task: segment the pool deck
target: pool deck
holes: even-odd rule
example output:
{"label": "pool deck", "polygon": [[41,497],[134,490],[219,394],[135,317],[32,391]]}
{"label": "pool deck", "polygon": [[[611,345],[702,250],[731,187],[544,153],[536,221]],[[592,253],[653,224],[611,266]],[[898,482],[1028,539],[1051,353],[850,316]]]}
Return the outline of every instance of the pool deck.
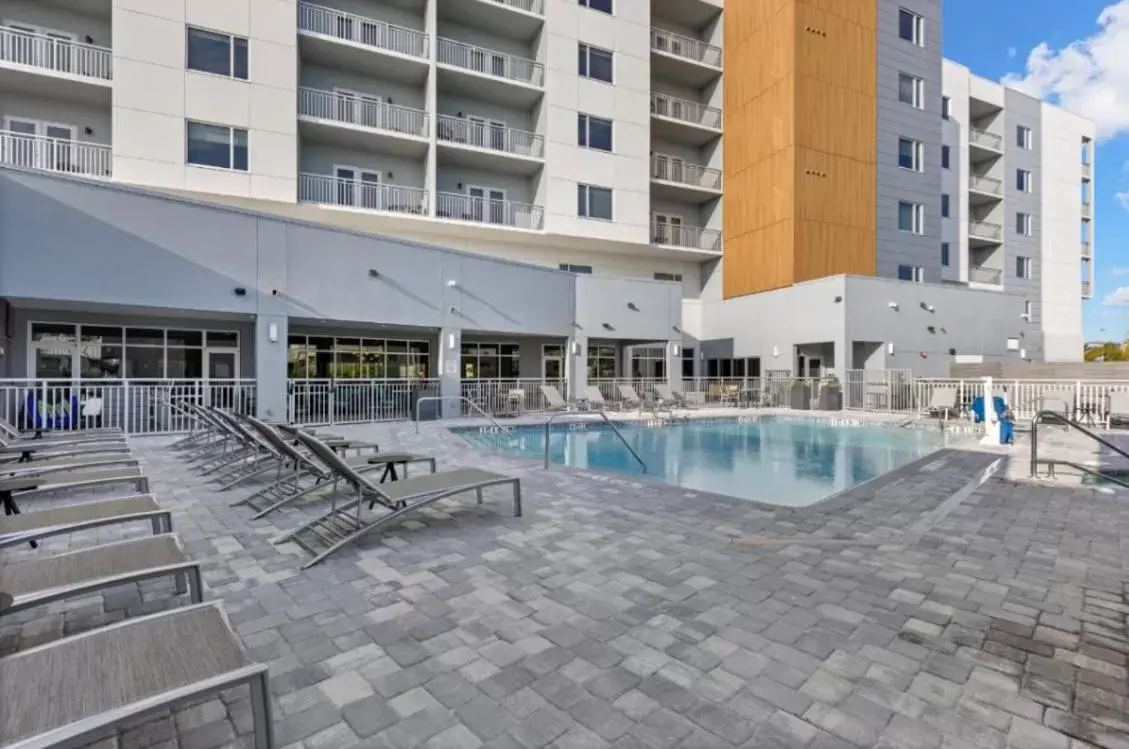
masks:
{"label": "pool deck", "polygon": [[[334,427],[333,432],[436,456],[441,469],[470,465],[522,478],[525,517],[513,518],[503,491],[488,491],[485,505],[457,499],[434,506],[304,572],[296,547],[271,545],[272,538],[312,514],[321,503],[251,522],[247,509],[228,507],[240,492],[217,493],[156,439],[134,441],[160,501],[174,511],[174,523],[189,552],[204,560],[209,597],[222,599],[250,657],[270,663],[280,746],[457,749],[665,749],[884,747],[890,749],[1005,747],[1040,749],[1129,748],[1129,495],[1076,486],[1017,483],[1006,478],[1026,449],[944,450],[809,508],[787,509],[575,470],[542,470],[536,462],[477,452],[437,423]],[[169,604],[171,587],[146,584],[0,621],[0,649],[7,651]],[[119,747],[251,747],[247,697],[235,694],[137,725],[119,737]],[[85,533],[49,544],[58,551],[119,536]]]}

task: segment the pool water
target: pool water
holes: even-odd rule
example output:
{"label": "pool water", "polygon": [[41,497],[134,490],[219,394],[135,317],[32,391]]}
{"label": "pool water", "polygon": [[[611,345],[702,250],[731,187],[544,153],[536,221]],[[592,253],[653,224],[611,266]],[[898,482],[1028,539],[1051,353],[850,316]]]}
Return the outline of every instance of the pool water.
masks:
{"label": "pool water", "polygon": [[[810,421],[763,418],[755,420],[692,421],[659,427],[619,424],[619,430],[646,464],[645,472],[608,426],[553,427],[549,436],[549,458],[554,463],[571,467],[650,477],[672,485],[783,506],[804,506],[898,468],[944,446],[944,436],[938,432],[882,426],[852,426]],[[501,433],[469,428],[455,431],[477,449],[543,460],[545,427],[519,427]]]}

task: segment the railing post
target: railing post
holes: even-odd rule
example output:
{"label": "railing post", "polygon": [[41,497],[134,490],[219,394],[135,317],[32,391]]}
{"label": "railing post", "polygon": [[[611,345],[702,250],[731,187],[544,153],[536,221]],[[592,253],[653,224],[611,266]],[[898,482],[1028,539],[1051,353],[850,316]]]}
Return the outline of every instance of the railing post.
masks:
{"label": "railing post", "polygon": [[1030,478],[1037,478],[1037,456],[1038,426],[1040,418],[1040,413],[1036,412],[1032,419],[1031,430],[1030,467]]}
{"label": "railing post", "polygon": [[[130,385],[128,379],[123,378],[122,395],[122,406],[123,410],[122,425],[122,430],[125,435],[133,435],[132,424],[132,417],[130,391]],[[105,400],[103,398],[103,419],[107,411]]]}

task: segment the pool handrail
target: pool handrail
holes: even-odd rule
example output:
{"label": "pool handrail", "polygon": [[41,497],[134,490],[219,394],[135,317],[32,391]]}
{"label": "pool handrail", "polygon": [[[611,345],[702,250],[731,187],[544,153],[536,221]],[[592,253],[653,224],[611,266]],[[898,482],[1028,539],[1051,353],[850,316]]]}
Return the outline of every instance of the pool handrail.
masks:
{"label": "pool handrail", "polygon": [[645,474],[648,470],[645,462],[632,447],[606,413],[600,410],[588,410],[581,413],[560,412],[552,414],[545,422],[545,434],[543,463],[544,469],[548,470],[550,465],[549,454],[550,428],[552,423],[557,417],[564,416],[596,415],[600,417],[611,429],[628,451],[641,466]]}
{"label": "pool handrail", "polygon": [[469,398],[465,396],[457,395],[459,396],[425,396],[418,399],[415,404],[415,428],[416,434],[419,434],[420,416],[421,411],[420,406],[424,401],[436,401],[440,402],[453,400],[468,404],[475,411],[488,421],[501,432],[506,431],[504,427]]}

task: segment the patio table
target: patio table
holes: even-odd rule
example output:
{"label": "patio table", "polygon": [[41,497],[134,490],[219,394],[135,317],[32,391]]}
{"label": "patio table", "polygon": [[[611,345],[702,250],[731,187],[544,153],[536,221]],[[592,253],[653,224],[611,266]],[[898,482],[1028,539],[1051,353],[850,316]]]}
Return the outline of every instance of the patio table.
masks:
{"label": "patio table", "polygon": [[[31,476],[0,478],[0,501],[3,505],[5,515],[20,515],[20,509],[13,496],[13,492],[35,489],[42,485],[46,481],[41,477]],[[31,540],[30,544],[33,549],[39,547],[37,542]]]}

